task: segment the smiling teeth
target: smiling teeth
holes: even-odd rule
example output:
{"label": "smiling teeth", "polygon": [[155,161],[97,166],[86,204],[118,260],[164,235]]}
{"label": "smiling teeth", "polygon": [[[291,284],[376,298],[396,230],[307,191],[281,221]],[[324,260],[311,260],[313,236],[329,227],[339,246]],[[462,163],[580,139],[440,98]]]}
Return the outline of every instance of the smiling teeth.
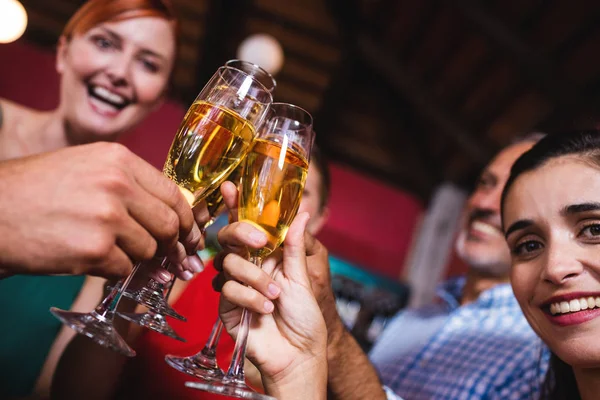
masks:
{"label": "smiling teeth", "polygon": [[600,297],[589,297],[585,298],[575,299],[568,301],[564,301],[550,304],[550,311],[552,315],[570,313],[596,308],[600,308]]}
{"label": "smiling teeth", "polygon": [[482,232],[492,235],[499,235],[500,233],[495,227],[489,224],[478,221],[474,221],[471,226],[473,228]]}
{"label": "smiling teeth", "polygon": [[123,97],[119,95],[114,93],[103,87],[99,86],[93,86],[92,90],[94,94],[95,95],[101,98],[105,99],[110,102],[121,105],[125,103],[126,99]]}

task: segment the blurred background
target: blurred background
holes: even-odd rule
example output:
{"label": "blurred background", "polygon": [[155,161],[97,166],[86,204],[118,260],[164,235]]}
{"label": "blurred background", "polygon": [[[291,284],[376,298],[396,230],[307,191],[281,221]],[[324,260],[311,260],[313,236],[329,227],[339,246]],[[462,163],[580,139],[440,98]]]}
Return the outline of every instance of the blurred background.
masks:
{"label": "blurred background", "polygon": [[[332,267],[337,275],[334,283],[350,325],[356,325],[363,298],[380,292],[395,294],[384,298],[375,313],[384,316],[407,302],[408,285],[427,300],[436,281],[464,270],[453,254],[452,241],[462,204],[479,171],[494,154],[518,135],[533,131],[551,132],[573,128],[597,128],[600,114],[600,2],[592,0],[284,0],[173,0],[181,22],[182,37],[170,101],[123,141],[127,146],[161,169],[169,146],[187,107],[218,66],[231,58],[250,57],[273,72],[278,82],[274,99],[299,105],[314,115],[317,142],[330,161],[332,178],[331,217],[319,237],[332,253]],[[56,43],[66,21],[84,1],[70,0],[21,0],[29,19],[23,36],[12,43],[0,44],[0,96],[40,109],[51,109],[57,105],[58,79],[54,68]],[[366,324],[357,328],[367,337],[379,317],[370,315]]]}

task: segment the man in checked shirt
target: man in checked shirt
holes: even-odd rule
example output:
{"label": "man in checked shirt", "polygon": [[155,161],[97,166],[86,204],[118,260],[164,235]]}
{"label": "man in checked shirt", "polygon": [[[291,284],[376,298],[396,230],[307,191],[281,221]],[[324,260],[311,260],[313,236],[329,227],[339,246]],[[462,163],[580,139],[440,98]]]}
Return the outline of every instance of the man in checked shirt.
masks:
{"label": "man in checked shirt", "polygon": [[403,310],[391,320],[375,345],[368,358],[345,329],[334,310],[332,295],[326,293],[327,284],[317,262],[308,264],[314,279],[313,287],[328,326],[328,387],[330,398],[343,399],[403,399],[408,400],[453,399],[536,399],[547,368],[548,352],[526,322],[514,297],[508,279],[510,256],[501,228],[499,199],[513,162],[539,139],[541,135],[532,135],[502,150],[483,171],[476,188],[465,205],[463,224],[456,242],[457,253],[470,266],[466,276],[443,283],[438,290],[438,299],[435,304],[420,308]]}

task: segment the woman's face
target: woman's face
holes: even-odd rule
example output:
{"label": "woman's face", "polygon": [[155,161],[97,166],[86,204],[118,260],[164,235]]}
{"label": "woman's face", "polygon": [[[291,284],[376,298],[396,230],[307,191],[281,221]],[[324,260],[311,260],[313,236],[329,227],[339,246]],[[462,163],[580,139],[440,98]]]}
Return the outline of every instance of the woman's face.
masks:
{"label": "woman's face", "polygon": [[600,367],[600,270],[600,172],[598,168],[574,156],[563,156],[520,176],[511,188],[504,205],[503,222],[512,259],[511,280],[515,295],[528,321],[535,331],[560,358],[574,367]]}
{"label": "woman's face", "polygon": [[161,103],[166,90],[170,73],[174,63],[175,43],[173,28],[166,19],[155,17],[139,17],[116,22],[107,22],[96,26],[84,33],[73,37],[69,42],[61,39],[57,59],[57,71],[62,74],[61,85],[61,108],[64,113],[72,139],[77,143],[84,143],[98,140],[116,140],[119,135],[129,130],[141,121]]}

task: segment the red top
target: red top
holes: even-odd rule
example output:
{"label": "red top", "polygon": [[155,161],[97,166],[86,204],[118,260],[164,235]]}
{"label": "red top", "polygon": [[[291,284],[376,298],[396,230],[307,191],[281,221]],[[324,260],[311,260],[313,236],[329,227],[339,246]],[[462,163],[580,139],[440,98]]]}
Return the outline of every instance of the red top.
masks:
{"label": "red top", "polygon": [[[219,294],[212,287],[212,279],[218,272],[212,267],[212,261],[206,264],[206,269],[191,281],[173,305],[174,309],[187,318],[187,323],[172,318],[168,318],[169,323],[179,335],[188,341],[185,343],[146,329],[136,343],[135,348],[138,355],[127,362],[122,382],[123,386],[134,391],[129,398],[152,399],[207,399],[222,400],[227,397],[212,394],[185,387],[183,383],[197,379],[176,370],[169,366],[164,360],[165,355],[169,354],[181,356],[190,356],[201,350],[207,341],[218,315]],[[217,349],[218,365],[226,371],[232,356],[234,345],[232,338],[223,330]]]}

